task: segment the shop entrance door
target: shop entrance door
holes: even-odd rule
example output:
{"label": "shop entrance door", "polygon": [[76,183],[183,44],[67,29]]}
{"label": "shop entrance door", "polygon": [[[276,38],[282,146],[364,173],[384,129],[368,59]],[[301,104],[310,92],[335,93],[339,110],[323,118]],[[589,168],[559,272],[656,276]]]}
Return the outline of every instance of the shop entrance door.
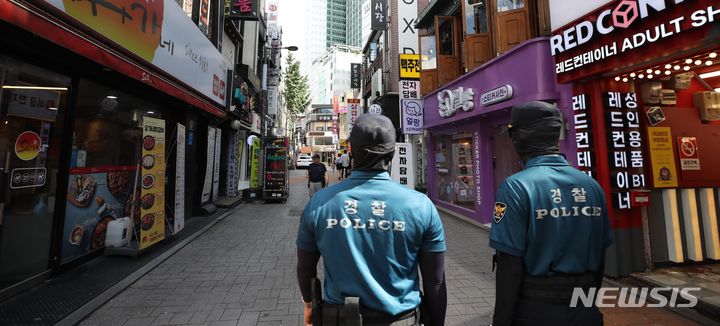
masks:
{"label": "shop entrance door", "polygon": [[15,285],[46,272],[49,268],[55,203],[58,184],[58,167],[62,135],[63,117],[70,79],[1,55],[0,56],[0,298],[8,294]]}
{"label": "shop entrance door", "polygon": [[499,126],[494,128],[492,133],[494,157],[494,169],[495,189],[498,189],[499,185],[509,176],[522,170],[523,166],[522,160],[516,152],[512,144],[512,141],[507,133],[502,132],[505,126]]}

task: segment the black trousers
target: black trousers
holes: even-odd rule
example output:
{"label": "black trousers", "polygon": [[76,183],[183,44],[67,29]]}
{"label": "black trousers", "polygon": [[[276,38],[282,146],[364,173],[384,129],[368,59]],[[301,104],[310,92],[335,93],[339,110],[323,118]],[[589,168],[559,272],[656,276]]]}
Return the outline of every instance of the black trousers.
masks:
{"label": "black trousers", "polygon": [[594,306],[592,307],[586,307],[579,305],[575,308],[571,307],[567,304],[542,302],[524,299],[520,299],[517,303],[515,310],[515,318],[513,322],[513,326],[591,326],[603,326],[603,317],[598,308]]}

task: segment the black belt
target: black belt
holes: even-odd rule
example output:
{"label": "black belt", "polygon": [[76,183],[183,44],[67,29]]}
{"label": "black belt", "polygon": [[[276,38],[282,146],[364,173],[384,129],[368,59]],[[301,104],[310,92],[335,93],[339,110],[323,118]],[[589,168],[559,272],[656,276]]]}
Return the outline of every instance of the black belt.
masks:
{"label": "black belt", "polygon": [[521,297],[525,299],[536,301],[558,303],[570,303],[575,288],[581,288],[586,290],[591,287],[597,286],[596,282],[595,275],[591,273],[585,273],[583,274],[562,274],[542,277],[525,275],[521,293]]}
{"label": "black belt", "polygon": [[[385,313],[369,309],[361,306],[360,311],[363,323],[372,324],[388,324],[405,320],[410,318],[414,318],[418,316],[417,309],[413,309],[396,315],[392,315]],[[322,303],[322,310],[323,320],[326,321],[330,319],[338,322],[330,325],[343,325],[339,322],[345,317],[345,305],[339,304],[332,304]],[[326,323],[324,326],[328,326]]]}

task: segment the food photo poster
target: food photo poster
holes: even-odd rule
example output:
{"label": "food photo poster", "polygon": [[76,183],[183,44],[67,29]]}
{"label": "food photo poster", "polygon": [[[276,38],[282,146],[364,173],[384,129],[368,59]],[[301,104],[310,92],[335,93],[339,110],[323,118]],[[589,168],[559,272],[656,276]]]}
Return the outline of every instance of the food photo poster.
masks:
{"label": "food photo poster", "polygon": [[144,117],[143,122],[142,157],[140,179],[141,189],[140,206],[141,210],[140,227],[140,244],[139,249],[142,250],[164,239],[165,237],[164,198],[165,148],[165,120],[148,117]]}

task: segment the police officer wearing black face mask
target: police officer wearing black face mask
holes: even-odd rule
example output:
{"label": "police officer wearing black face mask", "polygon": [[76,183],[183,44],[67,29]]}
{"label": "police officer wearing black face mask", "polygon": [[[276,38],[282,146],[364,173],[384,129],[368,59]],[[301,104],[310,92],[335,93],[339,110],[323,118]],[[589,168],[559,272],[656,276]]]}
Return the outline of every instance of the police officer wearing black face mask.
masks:
{"label": "police officer wearing black face mask", "polygon": [[597,307],[583,307],[581,300],[576,307],[570,307],[574,289],[582,289],[585,294],[590,287],[601,287],[606,249],[612,241],[604,192],[594,179],[570,166],[560,153],[558,142],[563,123],[557,106],[538,101],[534,101],[513,107],[508,131],[517,152],[525,162],[525,169],[507,178],[498,188],[489,245],[498,251],[493,260],[497,267],[496,288],[496,301],[493,325],[603,325],[603,318]]}

